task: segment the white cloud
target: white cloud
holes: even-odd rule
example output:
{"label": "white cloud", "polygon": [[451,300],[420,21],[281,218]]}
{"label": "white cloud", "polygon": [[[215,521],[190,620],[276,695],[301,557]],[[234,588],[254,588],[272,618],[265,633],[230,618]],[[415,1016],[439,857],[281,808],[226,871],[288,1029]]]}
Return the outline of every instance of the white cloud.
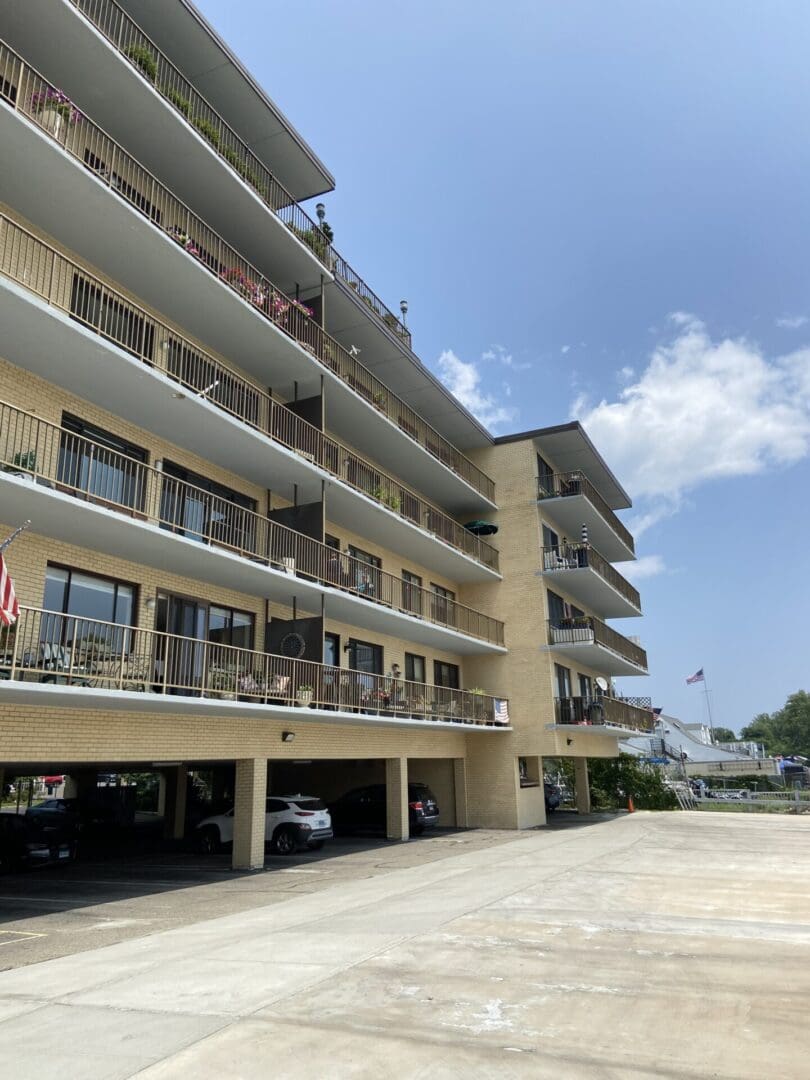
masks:
{"label": "white cloud", "polygon": [[570,350],[571,346],[567,344],[563,345],[560,351],[563,355],[567,354]]}
{"label": "white cloud", "polygon": [[441,379],[453,395],[457,397],[462,404],[488,428],[493,429],[501,424],[513,421],[517,415],[517,409],[507,407],[501,404],[490,394],[485,393],[481,386],[481,375],[475,363],[462,361],[452,350],[444,350],[438,359],[438,372]]}
{"label": "white cloud", "polygon": [[527,362],[517,362],[504,346],[496,344],[482,353],[482,360],[492,362],[498,362],[505,366],[519,371],[530,369],[532,365]]}
{"label": "white cloud", "polygon": [[800,328],[808,323],[808,317],[803,315],[796,316],[785,316],[774,320],[777,327],[789,329],[796,329]]}
{"label": "white cloud", "polygon": [[622,565],[621,570],[624,576],[633,583],[656,576],[667,572],[667,568],[662,556],[654,554],[641,557],[635,561]]}
{"label": "white cloud", "polygon": [[629,366],[624,366],[619,370],[618,375],[621,380],[625,382],[632,378],[635,374],[635,369]]}
{"label": "white cloud", "polygon": [[798,462],[810,452],[810,349],[777,358],[767,358],[758,346],[742,338],[713,341],[701,321],[685,312],[676,312],[669,320],[678,328],[672,341],[655,349],[645,370],[611,402],[604,400],[592,406],[580,396],[573,404],[572,410],[634,498],[641,501],[639,518],[634,524],[636,535],[679,508],[685,495],[702,484],[722,478],[752,475]]}

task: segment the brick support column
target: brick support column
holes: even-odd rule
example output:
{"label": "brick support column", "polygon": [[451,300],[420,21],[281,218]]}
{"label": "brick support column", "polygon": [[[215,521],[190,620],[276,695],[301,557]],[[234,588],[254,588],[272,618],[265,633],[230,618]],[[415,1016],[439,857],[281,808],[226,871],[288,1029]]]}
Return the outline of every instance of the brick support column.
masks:
{"label": "brick support column", "polygon": [[394,840],[409,840],[408,792],[408,767],[407,758],[386,758],[387,827],[387,838]]}
{"label": "brick support column", "polygon": [[455,806],[456,826],[462,828],[467,827],[466,760],[463,758],[458,758],[453,760],[454,780]]}
{"label": "brick support column", "polygon": [[584,757],[578,757],[574,759],[574,772],[576,805],[578,813],[583,814],[589,814],[591,811],[590,789],[588,767],[588,760]]}
{"label": "brick support column", "polygon": [[188,778],[188,771],[185,765],[168,767],[165,774],[164,817],[164,838],[178,840],[183,839],[185,832],[185,821]]}
{"label": "brick support column", "polygon": [[233,868],[242,870],[263,868],[265,853],[265,822],[267,787],[267,759],[241,759],[236,762],[233,854],[232,863]]}

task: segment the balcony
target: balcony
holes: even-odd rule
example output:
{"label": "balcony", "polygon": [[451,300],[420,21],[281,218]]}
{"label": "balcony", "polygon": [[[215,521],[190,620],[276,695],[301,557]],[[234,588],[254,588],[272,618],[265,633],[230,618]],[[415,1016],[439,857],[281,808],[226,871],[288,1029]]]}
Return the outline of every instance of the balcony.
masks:
{"label": "balcony", "polygon": [[561,587],[587,607],[599,611],[604,618],[637,617],[642,613],[639,593],[590,543],[576,543],[564,542],[552,547],[542,549],[543,571],[546,577],[559,581]]}
{"label": "balcony", "polygon": [[23,606],[17,621],[11,628],[0,628],[0,679],[4,679],[3,700],[30,704],[203,715],[279,717],[333,724],[378,724],[423,729],[429,726],[489,730],[509,728],[508,701],[485,694],[416,683],[170,634]]}
{"label": "balcony", "polygon": [[573,616],[548,622],[548,642],[551,649],[573,661],[608,676],[633,675],[644,675],[648,673],[646,652],[643,648],[605,624],[595,616]]}
{"label": "balcony", "polygon": [[[292,396],[295,382],[306,392],[319,393],[322,375],[331,384],[330,419],[343,430],[361,433],[359,449],[385,456],[400,474],[418,484],[423,476],[428,495],[467,514],[494,505],[494,482],[391,391],[316,322],[305,305],[281,291],[109,137],[85,117],[74,123],[42,106],[51,87],[6,46],[0,45],[0,99],[73,160],[81,169],[62,175],[69,167],[31,144],[30,129],[3,131],[3,139],[10,153],[38,154],[32,169],[57,179],[65,200],[56,206],[22,176],[5,176],[0,196],[69,246],[81,250],[107,272],[222,351],[254,366],[257,377]],[[88,201],[87,172],[148,222],[148,234],[135,235],[130,215],[116,217],[95,201]],[[269,356],[260,324],[258,337],[247,337],[243,312],[216,295],[216,288],[230,290],[282,336]],[[213,293],[198,281],[196,271],[206,270],[217,283]],[[285,338],[305,351],[282,347]],[[164,250],[167,237],[177,249]],[[442,469],[430,468],[432,460],[440,462]]]}
{"label": "balcony", "polygon": [[[0,213],[0,278],[13,282],[16,288],[0,290],[0,311],[10,329],[3,340],[6,358],[137,424],[210,459],[214,448],[221,465],[266,487],[269,455],[255,445],[255,434],[288,452],[273,455],[280,475],[274,477],[274,488],[292,499],[296,482],[303,501],[320,501],[322,477],[329,478],[329,518],[379,540],[382,545],[408,555],[421,564],[435,567],[454,580],[481,579],[478,573],[468,576],[474,565],[489,576],[498,572],[498,551],[399,482],[303,420],[248,380]],[[217,410],[238,424],[242,449],[226,438],[217,448],[214,429],[196,409]],[[58,325],[44,326],[37,306],[20,304],[30,294],[66,316]],[[111,343],[120,359],[111,378],[102,371]],[[245,425],[253,433],[254,449],[247,453]],[[87,337],[105,347],[91,356]],[[350,490],[363,496],[362,500],[346,498]],[[175,389],[166,395],[159,379]],[[186,403],[180,412],[170,403]],[[51,360],[59,354],[59,366]]]}
{"label": "balcony", "polygon": [[127,558],[170,572],[197,576],[225,587],[288,603],[294,596],[311,611],[320,611],[324,595],[328,614],[336,620],[462,653],[486,652],[481,643],[503,648],[504,628],[501,622],[364,563],[226,499],[221,498],[0,401],[0,485],[4,506],[15,520],[36,519],[38,532],[81,546],[120,553]]}
{"label": "balcony", "polygon": [[570,536],[580,536],[583,524],[587,526],[589,538],[606,559],[613,563],[635,559],[634,541],[633,537],[589,480],[580,471],[540,476],[537,480],[537,498],[562,531]]}
{"label": "balcony", "polygon": [[624,736],[641,734],[646,735],[654,733],[655,721],[651,706],[650,699],[619,699],[605,695],[592,699],[580,697],[554,698],[555,717],[554,723],[561,726],[572,725],[588,726],[595,733]]}
{"label": "balcony", "polygon": [[[81,100],[109,131],[117,132],[152,169],[168,178],[174,188],[206,205],[208,219],[223,223],[217,227],[240,232],[239,247],[251,253],[251,261],[276,260],[279,275],[294,257],[293,246],[308,254],[314,271],[299,269],[290,281],[298,281],[303,288],[320,286],[320,273],[339,272],[367,303],[368,310],[382,323],[398,326],[397,333],[411,341],[407,329],[333,248],[317,223],[298,205],[293,196],[158,47],[114,0],[70,0],[70,4],[26,5],[25,16],[11,13],[6,34],[68,93]],[[258,201],[298,244],[284,246],[284,251],[258,228],[247,203]],[[115,51],[106,56],[99,50],[97,34],[91,38],[77,26],[76,11]],[[225,185],[206,167],[199,153],[214,154],[231,182]],[[151,101],[135,89],[133,76],[152,89]],[[238,178],[246,198],[241,198],[231,181]],[[92,82],[87,79],[88,69],[95,73]],[[172,116],[173,124],[167,124],[164,116]]]}

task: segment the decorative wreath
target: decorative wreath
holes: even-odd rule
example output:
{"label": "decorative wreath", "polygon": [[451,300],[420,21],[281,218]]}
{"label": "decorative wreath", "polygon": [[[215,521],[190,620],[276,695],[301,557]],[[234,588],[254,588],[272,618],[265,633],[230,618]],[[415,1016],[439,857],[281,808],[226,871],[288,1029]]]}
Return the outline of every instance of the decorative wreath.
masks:
{"label": "decorative wreath", "polygon": [[291,632],[282,637],[279,647],[282,655],[288,658],[294,659],[298,659],[302,658],[306,650],[306,643],[304,638],[299,634],[295,632]]}

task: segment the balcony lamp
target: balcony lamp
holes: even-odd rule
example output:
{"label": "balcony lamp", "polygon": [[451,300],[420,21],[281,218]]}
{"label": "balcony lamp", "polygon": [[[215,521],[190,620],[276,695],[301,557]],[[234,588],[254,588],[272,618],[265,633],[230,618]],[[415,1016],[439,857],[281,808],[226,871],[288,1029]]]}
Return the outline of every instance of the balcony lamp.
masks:
{"label": "balcony lamp", "polygon": [[318,219],[320,224],[322,225],[324,221],[325,217],[325,205],[320,201],[315,208]]}
{"label": "balcony lamp", "polygon": [[290,731],[283,731],[281,736],[282,742],[287,743],[294,741],[295,737],[295,733]]}
{"label": "balcony lamp", "polygon": [[408,301],[404,299],[400,301],[400,309],[402,316],[402,321],[404,326],[407,326],[406,319],[408,308]]}

